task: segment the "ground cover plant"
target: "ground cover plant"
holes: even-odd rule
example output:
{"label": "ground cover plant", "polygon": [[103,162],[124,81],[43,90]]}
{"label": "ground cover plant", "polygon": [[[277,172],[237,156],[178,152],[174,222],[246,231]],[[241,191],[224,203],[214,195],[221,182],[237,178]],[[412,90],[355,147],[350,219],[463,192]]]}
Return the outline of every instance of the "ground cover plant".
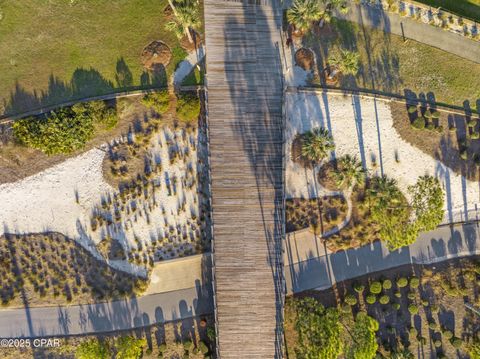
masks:
{"label": "ground cover plant", "polygon": [[[319,311],[336,311],[340,323],[349,320],[368,315],[378,322],[378,331],[370,332],[376,338],[368,342],[378,344],[377,349],[364,343],[360,347],[364,349],[371,348],[368,353],[364,351],[362,358],[399,358],[402,353],[408,359],[421,352],[424,356],[442,358],[467,357],[475,358],[479,347],[478,343],[480,326],[476,312],[480,303],[478,299],[480,264],[477,258],[458,259],[429,266],[406,266],[379,273],[364,276],[338,284],[334,290],[312,291],[302,293],[293,298],[287,298],[285,330],[288,354],[290,358],[304,358],[303,353],[297,349],[302,348],[305,340],[296,324],[299,318],[297,304],[304,301],[314,303],[310,316]],[[336,356],[321,355],[317,358],[336,358]],[[368,333],[364,333],[361,338],[369,338]],[[369,325],[363,325],[361,329],[366,330]],[[330,321],[330,330],[335,328]],[[351,357],[346,350],[346,357]],[[348,324],[344,324],[353,332]],[[363,342],[357,339],[358,344]]]}
{"label": "ground cover plant", "polygon": [[286,233],[308,228],[316,234],[324,233],[331,230],[341,223],[345,219],[347,210],[347,205],[343,196],[329,196],[320,198],[304,199],[294,198],[296,199],[287,199],[285,204],[286,222]]}
{"label": "ground cover plant", "polygon": [[[67,100],[76,99],[135,88],[143,88],[162,85],[166,85],[165,78],[159,73],[145,69],[140,59],[143,48],[153,41],[161,40],[172,50],[172,57],[169,63],[163,70],[167,75],[172,74],[176,66],[187,54],[182,46],[188,49],[192,47],[186,38],[179,39],[173,31],[165,29],[165,25],[174,18],[166,0],[102,1],[89,2],[79,1],[51,1],[46,4],[33,0],[1,2],[0,36],[2,40],[0,47],[0,113],[17,113],[42,106],[61,103]],[[201,19],[201,3],[197,7]],[[202,27],[195,27],[200,34]]]}
{"label": "ground cover plant", "polygon": [[393,102],[390,105],[394,122],[393,126],[405,141],[420,149],[427,154],[443,163],[455,172],[460,174],[471,180],[475,181],[479,179],[480,155],[480,117],[472,112],[469,103],[464,114],[458,114],[450,113],[423,105],[407,105],[403,103]]}
{"label": "ground cover plant", "polygon": [[149,326],[131,331],[126,331],[103,334],[99,336],[70,336],[60,339],[60,347],[40,348],[29,347],[25,348],[0,348],[0,356],[5,359],[13,359],[18,358],[23,359],[35,357],[89,359],[159,359],[185,358],[198,359],[211,358],[215,350],[215,333],[213,317],[206,316],[194,319],[188,318],[183,320]]}
{"label": "ground cover plant", "polygon": [[359,58],[358,74],[352,75],[345,74],[340,76],[336,85],[344,88],[361,89],[373,89],[390,93],[419,97],[424,96],[437,102],[462,106],[465,101],[469,101],[473,109],[480,96],[480,65],[441,50],[410,40],[406,44],[401,37],[366,27],[361,27],[353,23],[333,18],[331,22],[322,28],[316,28],[312,31],[306,33],[301,40],[301,45],[311,49],[315,52],[318,75],[314,83],[323,84],[327,83],[323,73],[333,54],[347,50],[358,54]]}
{"label": "ground cover plant", "polygon": [[117,299],[135,294],[139,294],[146,289],[148,281],[111,268],[104,262],[96,258],[76,242],[60,234],[54,233],[19,235],[8,234],[0,237],[0,276],[2,280],[2,287],[0,291],[1,306],[16,306],[23,307],[25,299],[29,306],[44,305],[60,305],[70,303],[87,303]]}

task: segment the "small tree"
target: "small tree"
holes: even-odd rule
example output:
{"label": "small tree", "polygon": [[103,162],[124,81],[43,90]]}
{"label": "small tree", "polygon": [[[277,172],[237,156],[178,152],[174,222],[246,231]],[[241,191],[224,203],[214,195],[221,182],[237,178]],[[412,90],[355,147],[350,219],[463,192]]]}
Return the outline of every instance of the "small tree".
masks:
{"label": "small tree", "polygon": [[198,5],[191,0],[183,0],[174,5],[173,2],[169,2],[174,12],[175,18],[167,23],[165,26],[166,30],[174,32],[176,36],[180,39],[186,35],[190,43],[193,43],[192,33],[199,29],[201,25],[201,22],[198,9]]}
{"label": "small tree", "polygon": [[286,14],[288,22],[294,26],[297,31],[304,33],[309,30],[312,25],[313,21],[319,21],[324,13],[318,0],[294,0],[292,6],[288,9]]}
{"label": "small tree", "polygon": [[378,347],[376,340],[376,333],[379,329],[379,325],[377,321],[363,312],[360,312],[356,317],[354,326],[349,332],[353,340],[346,350],[346,359],[371,359],[375,358]]}
{"label": "small tree", "polygon": [[335,146],[332,137],[326,129],[319,127],[321,128],[315,128],[307,132],[302,135],[302,144],[301,153],[304,158],[309,161],[314,162],[319,162],[328,156],[331,151],[334,150]]}
{"label": "small tree", "polygon": [[143,339],[137,339],[131,336],[125,336],[119,338],[116,343],[117,354],[116,359],[138,359],[142,357],[143,353],[143,349],[147,344],[146,340],[142,338]]}
{"label": "small tree", "polygon": [[355,156],[346,155],[346,156],[340,158],[337,162],[337,171],[333,173],[338,187],[341,188],[348,188],[352,187],[356,184],[363,184],[365,177],[365,173],[363,169],[361,164]]}
{"label": "small tree", "polygon": [[336,359],[343,351],[343,346],[341,338],[343,332],[343,328],[339,319],[339,314],[337,310],[333,308],[324,309],[324,306],[311,297],[308,297],[296,302],[295,306],[297,314],[295,328],[298,334],[298,345],[295,350],[296,354],[298,358],[315,358]]}
{"label": "small tree", "polygon": [[426,175],[419,178],[414,186],[410,186],[409,189],[412,199],[412,206],[415,212],[416,220],[420,231],[429,231],[434,229],[442,222],[444,215],[444,192],[438,179],[431,176]]}
{"label": "small tree", "polygon": [[358,73],[359,67],[359,61],[360,57],[358,52],[355,52],[347,50],[342,49],[333,53],[333,54],[329,59],[329,63],[338,69],[342,73],[345,75],[349,74],[354,76]]}
{"label": "small tree", "polygon": [[107,343],[94,338],[89,340],[82,342],[77,348],[75,352],[75,359],[106,359],[111,356],[109,347]]}

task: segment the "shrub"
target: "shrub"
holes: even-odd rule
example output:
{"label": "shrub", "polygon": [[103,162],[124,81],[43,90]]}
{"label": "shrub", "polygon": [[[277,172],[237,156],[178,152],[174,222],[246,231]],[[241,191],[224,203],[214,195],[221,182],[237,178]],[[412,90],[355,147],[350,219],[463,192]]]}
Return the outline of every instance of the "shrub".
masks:
{"label": "shrub", "polygon": [[124,336],[126,337],[121,337],[117,339],[116,343],[117,353],[116,359],[138,359],[142,357],[143,353],[143,348],[147,346],[147,342],[146,339],[137,339],[131,336]]}
{"label": "shrub", "polygon": [[440,310],[439,306],[434,304],[434,305],[431,306],[430,309],[432,313],[436,313],[435,314],[439,312]]}
{"label": "shrub", "polygon": [[417,129],[424,129],[425,127],[425,119],[422,117],[418,117],[412,122],[412,126]]}
{"label": "shrub", "polygon": [[453,347],[457,349],[461,348],[463,343],[463,342],[460,338],[456,337],[452,337],[450,341]]}
{"label": "shrub", "polygon": [[435,127],[433,123],[428,123],[426,127],[428,130],[435,130]]}
{"label": "shrub", "polygon": [[197,119],[200,113],[200,102],[199,98],[195,95],[190,93],[185,93],[180,95],[177,101],[177,108],[176,106],[177,117],[181,120],[185,122],[189,122],[193,121]]}
{"label": "shrub", "polygon": [[408,311],[409,311],[411,315],[415,315],[418,314],[418,307],[414,304],[410,304],[408,307]]}
{"label": "shrub", "polygon": [[464,160],[467,160],[468,156],[467,151],[466,149],[462,149],[460,152],[460,158]]}
{"label": "shrub", "polygon": [[429,306],[429,301],[425,299],[423,300],[422,301],[422,305],[425,307]]}
{"label": "shrub", "polygon": [[430,119],[432,118],[432,114],[431,110],[427,109],[426,111],[425,109],[424,116],[426,119]]}
{"label": "shrub", "polygon": [[209,349],[207,345],[204,341],[200,341],[199,344],[198,348],[202,354],[207,354],[209,351]]}
{"label": "shrub", "polygon": [[365,286],[361,284],[357,283],[355,283],[353,287],[356,292],[360,294],[364,292]]}
{"label": "shrub", "polygon": [[449,340],[453,337],[453,333],[451,331],[447,330],[445,330],[444,332],[443,330],[443,334],[442,332],[444,338],[448,340]]}
{"label": "shrub", "polygon": [[162,91],[149,93],[145,95],[142,99],[142,103],[146,106],[156,111],[157,113],[162,114],[168,110],[170,102],[170,98],[168,90],[160,90]]}
{"label": "shrub", "polygon": [[394,309],[398,311],[399,309],[400,311],[401,305],[398,303],[393,303],[393,305],[392,305]]}
{"label": "shrub", "polygon": [[409,292],[407,296],[409,298],[407,299],[413,300],[417,297],[416,296],[414,292]]}
{"label": "shrub", "polygon": [[442,125],[438,125],[435,129],[437,132],[442,133],[444,129]]}
{"label": "shrub", "polygon": [[343,313],[348,314],[352,312],[352,309],[350,305],[346,303],[344,303],[340,308],[340,309]]}
{"label": "shrub", "polygon": [[417,111],[417,106],[413,105],[410,105],[408,108],[408,113],[411,114],[416,113]]}
{"label": "shrub", "polygon": [[95,338],[83,342],[78,346],[75,352],[75,358],[82,359],[107,359],[109,356],[109,349],[108,345],[104,342]]}
{"label": "shrub", "polygon": [[381,283],[377,281],[375,281],[370,284],[370,292],[373,294],[377,294],[381,293],[382,287]]}
{"label": "shrub", "polygon": [[410,280],[410,287],[414,289],[419,287],[420,282],[418,277],[412,277]]}
{"label": "shrub", "polygon": [[432,118],[437,119],[441,118],[440,117],[440,112],[437,110],[433,110],[431,113]]}
{"label": "shrub", "polygon": [[388,279],[387,279],[383,281],[382,285],[383,289],[388,290],[392,288],[392,282]]}
{"label": "shrub", "polygon": [[418,333],[416,329],[414,328],[416,327],[411,327],[409,330],[409,334],[411,338],[412,336],[412,338],[417,336]]}
{"label": "shrub", "polygon": [[396,296],[394,297],[401,298],[402,295],[400,291],[395,291],[394,295]]}
{"label": "shrub", "polygon": [[379,298],[379,302],[384,305],[388,304],[390,302],[390,298],[386,295],[384,295]]}
{"label": "shrub", "polygon": [[400,288],[406,287],[408,283],[408,280],[404,277],[400,277],[397,281],[397,286]]}
{"label": "shrub", "polygon": [[353,306],[357,304],[357,299],[353,294],[349,294],[345,297],[345,301],[348,305]]}
{"label": "shrub", "polygon": [[368,294],[366,297],[366,302],[369,304],[374,304],[376,301],[376,296],[373,294]]}
{"label": "shrub", "polygon": [[430,321],[428,325],[430,329],[434,331],[438,328],[438,324],[434,321]]}
{"label": "shrub", "polygon": [[183,343],[184,349],[189,351],[193,349],[194,345],[194,344],[191,340],[187,340]]}
{"label": "shrub", "polygon": [[434,341],[434,345],[436,348],[440,348],[442,345],[442,344],[441,340],[438,340],[438,339]]}

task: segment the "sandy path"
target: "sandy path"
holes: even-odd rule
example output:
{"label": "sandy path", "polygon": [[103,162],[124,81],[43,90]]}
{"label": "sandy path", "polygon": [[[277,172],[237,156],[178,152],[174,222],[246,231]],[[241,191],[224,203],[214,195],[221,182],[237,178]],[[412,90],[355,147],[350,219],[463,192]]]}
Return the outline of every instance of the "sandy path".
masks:
{"label": "sandy path", "polygon": [[445,190],[446,198],[447,220],[452,220],[468,210],[474,210],[479,203],[479,183],[469,181],[454,172],[440,162],[404,141],[393,127],[393,121],[388,103],[383,101],[357,97],[309,92],[287,94],[286,101],[287,123],[287,156],[286,191],[287,197],[313,197],[316,192],[314,176],[311,171],[307,171],[291,161],[291,144],[296,134],[305,132],[314,127],[323,126],[329,129],[333,136],[336,144],[335,156],[339,157],[348,154],[354,154],[359,158],[371,174],[384,174],[397,180],[402,191],[406,193],[408,186],[414,184],[419,176],[430,174],[439,178]]}

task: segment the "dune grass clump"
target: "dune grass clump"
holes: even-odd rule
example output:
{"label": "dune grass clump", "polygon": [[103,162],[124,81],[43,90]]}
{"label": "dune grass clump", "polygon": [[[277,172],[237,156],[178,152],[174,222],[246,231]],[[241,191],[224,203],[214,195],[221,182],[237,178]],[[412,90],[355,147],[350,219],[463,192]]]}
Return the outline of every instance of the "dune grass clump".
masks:
{"label": "dune grass clump", "polygon": [[200,105],[200,99],[195,94],[191,93],[184,93],[179,95],[177,102],[176,112],[179,119],[184,122],[191,122],[197,119],[200,113],[201,106]]}

